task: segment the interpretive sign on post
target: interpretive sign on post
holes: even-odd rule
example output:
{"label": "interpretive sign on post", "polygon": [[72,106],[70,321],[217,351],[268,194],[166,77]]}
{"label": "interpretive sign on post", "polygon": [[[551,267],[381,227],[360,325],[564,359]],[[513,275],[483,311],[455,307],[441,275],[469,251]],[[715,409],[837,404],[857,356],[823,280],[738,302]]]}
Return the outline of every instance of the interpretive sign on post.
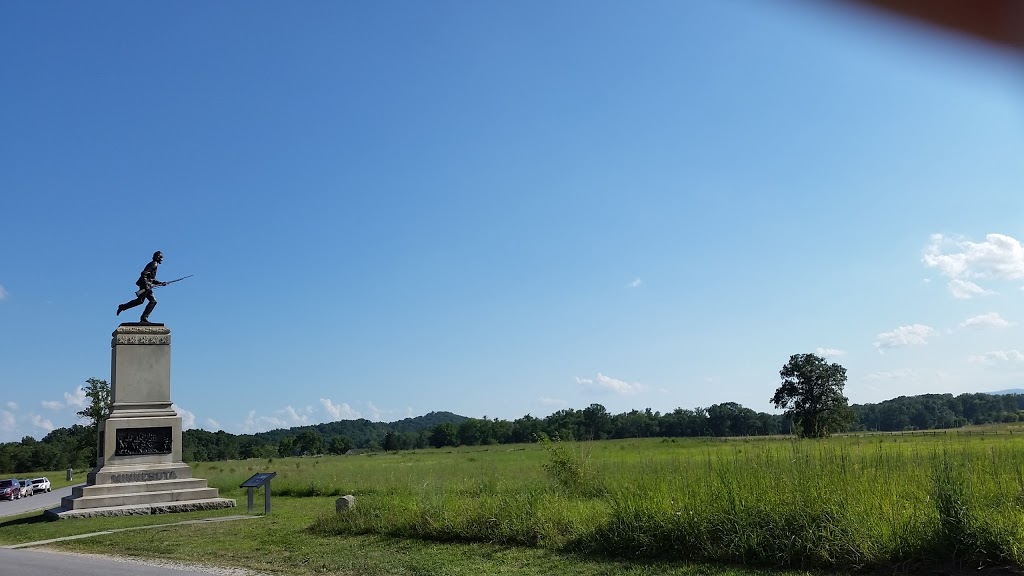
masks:
{"label": "interpretive sign on post", "polygon": [[270,482],[272,478],[276,476],[276,472],[265,472],[263,473],[257,473],[241,484],[240,487],[247,488],[248,500],[248,512],[252,514],[253,508],[254,492],[256,488],[263,486],[265,495],[265,514],[269,516],[271,509],[271,491]]}

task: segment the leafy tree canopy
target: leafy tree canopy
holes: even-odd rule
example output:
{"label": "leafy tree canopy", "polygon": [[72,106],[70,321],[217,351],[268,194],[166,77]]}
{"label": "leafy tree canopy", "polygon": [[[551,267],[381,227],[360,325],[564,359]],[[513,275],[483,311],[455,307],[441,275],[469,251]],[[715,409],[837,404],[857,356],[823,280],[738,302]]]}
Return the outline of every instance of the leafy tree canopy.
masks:
{"label": "leafy tree canopy", "polygon": [[853,414],[848,405],[848,399],[842,394],[847,379],[845,368],[838,364],[829,362],[814,354],[797,354],[792,356],[780,372],[782,383],[771,399],[776,408],[786,410],[785,415],[795,423],[800,437],[826,437],[835,432],[843,430],[852,423]]}
{"label": "leafy tree canopy", "polygon": [[89,421],[91,426],[95,427],[109,416],[112,409],[112,404],[111,389],[109,383],[105,380],[94,378],[90,378],[86,380],[85,394],[90,400],[90,404],[82,410],[75,413],[80,417]]}

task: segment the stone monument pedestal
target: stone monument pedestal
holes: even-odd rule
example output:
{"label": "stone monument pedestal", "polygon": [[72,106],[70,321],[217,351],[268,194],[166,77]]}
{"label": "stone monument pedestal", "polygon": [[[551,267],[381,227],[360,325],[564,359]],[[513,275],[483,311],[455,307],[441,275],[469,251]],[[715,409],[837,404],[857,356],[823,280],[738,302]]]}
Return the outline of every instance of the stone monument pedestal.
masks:
{"label": "stone monument pedestal", "polygon": [[86,485],[73,488],[72,496],[63,498],[60,507],[44,512],[50,518],[138,515],[233,507],[236,500],[220,498],[217,489],[208,487],[205,479],[192,478],[191,468],[181,460],[182,440],[181,419],[171,407],[170,392],[170,330],[161,324],[123,323],[113,332],[111,393],[113,404],[110,416],[100,425],[97,466],[88,473]]}

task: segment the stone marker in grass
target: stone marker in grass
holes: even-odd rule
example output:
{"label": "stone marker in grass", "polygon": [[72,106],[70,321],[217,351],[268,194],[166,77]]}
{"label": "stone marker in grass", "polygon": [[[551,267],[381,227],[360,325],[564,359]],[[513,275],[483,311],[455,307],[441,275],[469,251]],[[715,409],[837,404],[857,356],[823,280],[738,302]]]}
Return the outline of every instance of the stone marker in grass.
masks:
{"label": "stone marker in grass", "polygon": [[346,495],[341,497],[336,500],[336,512],[341,513],[354,508],[356,499],[353,495]]}

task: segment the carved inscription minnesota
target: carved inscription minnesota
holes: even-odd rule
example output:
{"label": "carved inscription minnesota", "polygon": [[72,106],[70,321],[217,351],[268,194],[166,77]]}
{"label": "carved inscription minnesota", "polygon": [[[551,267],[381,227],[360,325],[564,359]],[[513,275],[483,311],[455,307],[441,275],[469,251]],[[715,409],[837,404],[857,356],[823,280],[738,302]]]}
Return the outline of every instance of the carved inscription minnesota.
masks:
{"label": "carved inscription minnesota", "polygon": [[112,483],[138,482],[145,482],[177,479],[177,474],[173,471],[140,472],[117,474],[111,476]]}

